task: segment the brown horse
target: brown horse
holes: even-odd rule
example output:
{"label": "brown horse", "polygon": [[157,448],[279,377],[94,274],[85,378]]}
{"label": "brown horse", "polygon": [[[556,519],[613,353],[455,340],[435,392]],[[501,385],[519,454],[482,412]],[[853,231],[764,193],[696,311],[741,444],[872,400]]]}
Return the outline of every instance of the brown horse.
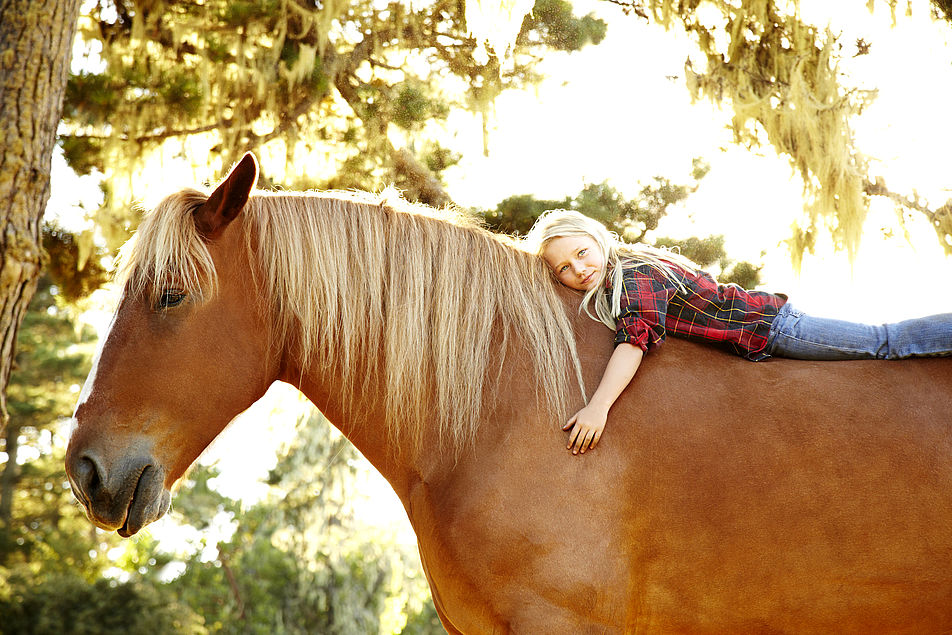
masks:
{"label": "brown horse", "polygon": [[96,525],[129,536],[167,511],[174,483],[227,423],[279,379],[299,387],[386,477],[406,507],[441,621],[451,633],[756,632],[945,632],[952,629],[952,367],[949,361],[861,362],[745,361],[712,348],[674,340],[652,355],[616,405],[599,448],[580,457],[567,453],[559,422],[583,402],[579,380],[595,385],[611,351],[612,332],[577,312],[578,295],[556,286],[537,259],[483,230],[401,202],[349,195],[253,194],[257,165],[248,155],[210,197],[191,190],[171,195],[146,219],[124,257],[124,294],[77,409],[66,465],[76,495]]}

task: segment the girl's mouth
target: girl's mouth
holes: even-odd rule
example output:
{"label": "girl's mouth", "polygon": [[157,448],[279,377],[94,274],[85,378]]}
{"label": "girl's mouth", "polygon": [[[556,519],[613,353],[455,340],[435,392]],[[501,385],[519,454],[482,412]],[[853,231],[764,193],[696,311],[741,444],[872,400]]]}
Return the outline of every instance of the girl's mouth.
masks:
{"label": "girl's mouth", "polygon": [[580,284],[584,286],[588,285],[592,280],[594,277],[595,273],[594,271],[591,273],[582,280]]}

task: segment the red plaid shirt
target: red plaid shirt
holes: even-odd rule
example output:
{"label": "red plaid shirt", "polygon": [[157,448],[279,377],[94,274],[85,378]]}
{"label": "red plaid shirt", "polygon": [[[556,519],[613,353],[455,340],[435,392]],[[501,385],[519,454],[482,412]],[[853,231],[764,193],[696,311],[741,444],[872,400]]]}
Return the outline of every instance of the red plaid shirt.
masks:
{"label": "red plaid shirt", "polygon": [[[733,352],[756,362],[770,356],[764,352],[771,323],[786,300],[785,296],[755,291],[747,291],[736,285],[720,285],[706,272],[692,273],[674,265],[672,269],[681,276],[686,294],[654,267],[644,264],[624,264],[620,302],[621,311],[617,319],[615,343],[629,342],[648,352],[657,348],[663,343],[667,332],[689,339],[723,345]],[[605,293],[611,293],[610,284]]]}

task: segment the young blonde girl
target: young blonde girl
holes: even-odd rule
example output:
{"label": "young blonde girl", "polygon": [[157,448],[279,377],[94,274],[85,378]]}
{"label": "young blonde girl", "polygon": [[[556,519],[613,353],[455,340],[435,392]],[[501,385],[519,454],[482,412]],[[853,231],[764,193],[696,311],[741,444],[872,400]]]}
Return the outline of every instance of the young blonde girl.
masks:
{"label": "young blonde girl", "polygon": [[745,290],[736,285],[721,285],[690,261],[673,252],[625,243],[596,220],[570,210],[552,210],[540,216],[526,238],[529,248],[543,258],[558,282],[584,293],[580,309],[615,331],[615,348],[601,380],[588,404],[568,420],[563,428],[569,432],[568,448],[578,455],[598,445],[612,404],[636,374],[645,353],[657,349],[668,334],[718,345],[755,362],[774,356],[815,360],[882,359],[952,355],[952,313],[880,325],[869,325],[809,316],[794,308],[783,295]]}

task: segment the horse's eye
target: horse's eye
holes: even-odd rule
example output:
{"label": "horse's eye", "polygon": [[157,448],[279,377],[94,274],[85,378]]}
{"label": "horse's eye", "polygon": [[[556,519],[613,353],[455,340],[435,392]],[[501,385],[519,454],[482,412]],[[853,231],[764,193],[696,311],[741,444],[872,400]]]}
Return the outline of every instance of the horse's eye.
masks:
{"label": "horse's eye", "polygon": [[156,308],[162,310],[175,307],[179,305],[184,301],[186,294],[184,291],[176,290],[164,290],[158,300]]}

